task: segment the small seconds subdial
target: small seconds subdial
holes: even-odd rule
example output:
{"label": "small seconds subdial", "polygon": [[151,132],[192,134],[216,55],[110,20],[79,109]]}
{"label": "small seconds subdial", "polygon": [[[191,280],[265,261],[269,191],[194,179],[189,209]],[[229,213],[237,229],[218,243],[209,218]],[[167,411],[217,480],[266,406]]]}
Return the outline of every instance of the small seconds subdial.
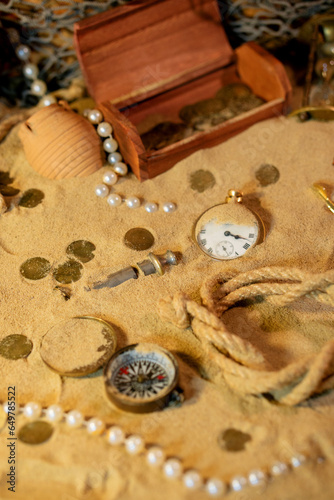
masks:
{"label": "small seconds subdial", "polygon": [[227,258],[231,255],[232,255],[234,251],[234,247],[232,243],[226,240],[223,240],[216,245],[216,253]]}

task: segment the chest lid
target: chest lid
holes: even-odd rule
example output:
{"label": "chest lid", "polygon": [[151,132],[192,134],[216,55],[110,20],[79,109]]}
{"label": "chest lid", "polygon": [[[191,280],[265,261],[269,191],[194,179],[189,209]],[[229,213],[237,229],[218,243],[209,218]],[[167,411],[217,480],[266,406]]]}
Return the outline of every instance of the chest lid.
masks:
{"label": "chest lid", "polygon": [[119,108],[148,98],[173,88],[228,64],[233,61],[233,52],[222,26],[216,0],[148,0],[132,2],[124,6],[120,6],[82,21],[76,24],[74,37],[78,58],[90,93],[97,102],[110,101]]}

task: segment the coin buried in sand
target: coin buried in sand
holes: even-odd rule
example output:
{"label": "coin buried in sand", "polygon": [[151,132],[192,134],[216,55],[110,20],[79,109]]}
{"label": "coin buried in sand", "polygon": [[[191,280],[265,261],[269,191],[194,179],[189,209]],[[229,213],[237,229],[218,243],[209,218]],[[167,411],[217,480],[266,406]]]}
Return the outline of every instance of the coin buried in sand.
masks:
{"label": "coin buried in sand", "polygon": [[33,344],[26,336],[18,334],[14,334],[6,337],[0,341],[0,355],[7,359],[15,360],[28,357],[31,352],[33,348]]}
{"label": "coin buried in sand", "polygon": [[124,243],[128,248],[139,251],[146,250],[150,248],[154,243],[154,237],[151,232],[143,228],[132,228],[125,234],[124,239]]}
{"label": "coin buried in sand", "polygon": [[1,186],[1,187],[0,191],[3,196],[8,197],[12,197],[17,195],[20,191],[20,190],[11,186],[7,185],[5,186]]}
{"label": "coin buried in sand", "polygon": [[42,443],[48,440],[52,435],[54,430],[53,426],[49,423],[44,421],[34,421],[23,426],[20,430],[18,435],[18,439],[23,442],[27,444],[37,445]]}
{"label": "coin buried in sand", "polygon": [[40,204],[44,198],[44,194],[42,191],[35,189],[29,189],[23,193],[23,195],[18,204],[19,206],[27,208],[33,208]]}
{"label": "coin buried in sand", "polygon": [[200,193],[201,193],[212,187],[216,184],[216,182],[215,178],[211,172],[206,170],[201,169],[191,173],[190,178],[190,185],[191,189],[192,189]]}
{"label": "coin buried in sand", "polygon": [[35,257],[25,261],[20,267],[20,271],[21,275],[27,279],[32,280],[38,280],[43,278],[47,276],[51,269],[51,265],[49,261],[43,258],[39,257]]}
{"label": "coin buried in sand", "polygon": [[96,248],[94,244],[89,241],[83,240],[79,240],[73,242],[67,247],[66,252],[69,256],[72,256],[79,260],[82,263],[86,263],[92,260],[95,256],[93,252]]}
{"label": "coin buried in sand", "polygon": [[82,264],[73,259],[69,259],[69,260],[62,264],[57,267],[53,272],[53,276],[58,283],[67,284],[78,281],[81,277],[81,271],[83,268]]}
{"label": "coin buried in sand", "polygon": [[64,321],[51,328],[45,335],[42,340],[40,350],[41,357],[47,366],[60,375],[74,377],[81,377],[95,372],[105,364],[115,351],[117,341],[115,332],[111,325],[101,319],[88,316],[81,316]]}
{"label": "coin buried in sand", "polygon": [[261,186],[265,187],[278,181],[280,176],[279,170],[274,166],[270,164],[262,164],[256,172],[255,176]]}

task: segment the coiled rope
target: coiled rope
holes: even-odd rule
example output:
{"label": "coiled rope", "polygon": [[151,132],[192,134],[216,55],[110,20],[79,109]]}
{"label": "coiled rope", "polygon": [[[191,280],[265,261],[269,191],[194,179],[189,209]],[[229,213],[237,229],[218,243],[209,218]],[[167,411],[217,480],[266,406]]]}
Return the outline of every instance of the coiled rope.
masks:
{"label": "coiled rope", "polygon": [[307,356],[279,370],[274,370],[259,350],[252,344],[228,330],[222,319],[223,313],[243,300],[260,296],[276,306],[285,306],[303,297],[309,297],[334,308],[334,271],[317,274],[312,274],[301,270],[276,267],[277,268],[263,268],[243,273],[227,281],[221,273],[207,280],[201,288],[202,306],[179,291],[172,297],[159,300],[158,309],[161,317],[182,329],[191,326],[194,333],[200,341],[209,361],[215,364],[223,371],[226,382],[236,391],[242,394],[259,394],[283,391],[280,402],[287,405],[297,405],[312,395],[334,387],[334,339],[327,342],[317,354]]}

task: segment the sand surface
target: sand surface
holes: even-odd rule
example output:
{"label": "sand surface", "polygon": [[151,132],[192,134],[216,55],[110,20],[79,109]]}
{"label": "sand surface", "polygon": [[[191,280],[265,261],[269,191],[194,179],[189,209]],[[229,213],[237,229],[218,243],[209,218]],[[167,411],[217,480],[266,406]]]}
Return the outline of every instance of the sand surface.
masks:
{"label": "sand surface", "polygon": [[[87,417],[99,416],[106,422],[123,426],[127,433],[140,433],[147,443],[163,445],[168,455],[182,458],[185,468],[197,468],[205,477],[216,476],[228,482],[233,476],[247,474],[253,469],[262,468],[266,472],[276,460],[287,460],[297,451],[313,458],[307,465],[271,482],[264,488],[249,488],[243,493],[230,493],[228,498],[278,500],[332,499],[334,495],[333,460],[334,391],[295,407],[284,407],[254,396],[240,397],[228,388],[223,379],[207,380],[202,375],[210,372],[198,342],[190,330],[183,331],[161,320],[157,313],[157,300],[180,290],[197,299],[202,282],[206,277],[223,271],[229,275],[264,266],[284,266],[319,272],[334,268],[333,215],[309,188],[315,182],[322,182],[334,188],[333,149],[334,123],[312,122],[301,124],[292,119],[281,118],[260,123],[227,142],[209,150],[200,151],[182,161],[167,173],[141,184],[132,175],[119,181],[114,190],[125,196],[135,195],[146,201],[177,203],[177,212],[148,214],[143,207],[132,211],[125,206],[113,209],[94,194],[94,187],[102,180],[102,170],[86,178],[54,181],[41,177],[28,164],[15,128],[0,146],[0,170],[9,171],[21,193],[32,188],[43,190],[45,198],[37,207],[29,209],[13,205],[0,219],[0,293],[1,321],[0,340],[11,334],[25,334],[34,344],[29,358],[16,360],[0,359],[0,402],[7,400],[7,386],[15,386],[19,405],[35,400],[44,407],[57,402],[66,410],[77,408]],[[140,341],[153,342],[171,350],[180,362],[180,384],[186,396],[182,407],[144,415],[126,413],[114,408],[105,395],[102,372],[82,378],[61,377],[44,365],[39,352],[41,339],[56,323],[81,315],[95,316],[110,322],[116,328],[118,348]],[[149,469],[143,457],[131,457],[121,448],[113,449],[100,437],[88,436],[86,429],[70,430],[62,423],[56,425],[51,439],[43,444],[33,446],[18,442],[17,485],[16,500],[114,500],[207,499],[206,492],[187,492],[181,483],[166,480],[159,471]],[[315,351],[334,335],[333,311],[309,301],[301,301],[291,306],[277,309],[264,303],[251,310],[236,308],[226,313],[224,318],[230,330],[254,342],[277,368]],[[197,248],[192,235],[194,225],[199,216],[211,206],[223,202],[230,188],[243,190],[245,204],[263,218],[267,234],[265,240],[241,259],[223,263],[211,260]],[[152,232],[155,242],[150,251],[161,254],[170,249],[183,255],[179,265],[168,270],[164,276],[141,276],[112,289],[85,290],[96,276],[106,275],[143,260],[149,251],[133,251],[123,244],[124,234],[133,227],[142,227]],[[96,246],[95,257],[83,265],[82,277],[70,286],[71,297],[66,301],[51,273],[39,281],[28,281],[18,272],[22,263],[31,257],[44,257],[54,268],[66,261],[66,247],[75,240],[89,240]],[[7,428],[0,433],[0,499],[15,498],[7,489]],[[230,427],[251,436],[243,450],[236,452],[223,449],[220,435]],[[281,174],[277,183],[261,187],[254,174],[263,163],[275,165]],[[216,183],[200,193],[190,187],[191,176],[200,169],[213,173]],[[17,420],[18,430],[26,423],[21,415]],[[320,465],[313,459],[322,455],[327,459]]]}

